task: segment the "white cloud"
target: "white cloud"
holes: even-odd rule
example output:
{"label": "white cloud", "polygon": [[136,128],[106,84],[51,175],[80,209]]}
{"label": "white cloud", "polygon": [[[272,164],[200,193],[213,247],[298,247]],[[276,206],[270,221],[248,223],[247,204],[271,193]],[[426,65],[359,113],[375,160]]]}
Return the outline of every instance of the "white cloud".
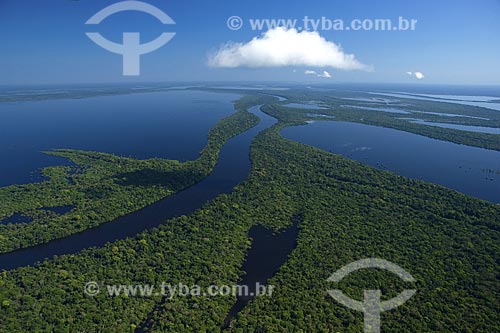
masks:
{"label": "white cloud", "polygon": [[246,67],[266,67],[299,66],[328,67],[346,70],[371,70],[371,67],[365,65],[358,61],[354,55],[345,53],[340,46],[327,40],[317,32],[311,32],[305,31],[299,32],[295,29],[288,29],[281,27],[268,30],[268,31],[246,43],[227,43],[215,52],[209,56],[208,64],[213,67],[223,67],[227,68]]}
{"label": "white cloud", "polygon": [[318,77],[328,78],[332,78],[332,76],[328,71],[324,70],[323,73],[318,75]]}
{"label": "white cloud", "polygon": [[306,70],[304,73],[304,74],[309,75],[313,75],[317,74],[317,72],[313,70]]}
{"label": "white cloud", "polygon": [[424,78],[425,76],[422,72],[416,71],[418,72],[413,72],[409,71],[405,73],[411,76],[413,76],[418,79],[419,79],[419,80]]}

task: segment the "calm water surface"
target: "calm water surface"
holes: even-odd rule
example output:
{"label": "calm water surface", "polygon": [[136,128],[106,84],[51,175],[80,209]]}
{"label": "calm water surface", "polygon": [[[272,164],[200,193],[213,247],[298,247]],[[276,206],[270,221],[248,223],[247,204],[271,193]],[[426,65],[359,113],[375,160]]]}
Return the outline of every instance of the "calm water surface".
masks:
{"label": "calm water surface", "polygon": [[47,258],[51,258],[55,255],[72,254],[92,246],[102,246],[107,243],[127,237],[133,237],[142,231],[157,226],[174,217],[190,214],[207,202],[224,193],[230,193],[236,185],[243,181],[251,170],[250,151],[250,145],[254,137],[261,131],[276,123],[275,119],[259,111],[259,107],[254,107],[249,110],[259,117],[260,121],[258,125],[231,139],[223,147],[220,153],[218,161],[212,173],[200,182],[192,186],[156,202],[142,209],[91,229],[43,244],[0,255],[0,269],[11,269],[22,266],[30,265]]}
{"label": "calm water surface", "polygon": [[206,143],[208,131],[222,118],[234,112],[233,102],[239,95],[198,91],[168,91],[170,92],[133,94],[116,96],[105,96],[82,99],[72,99],[11,103],[0,103],[0,186],[32,182],[42,180],[38,169],[52,165],[69,165],[69,160],[44,154],[40,151],[61,148],[80,149],[112,153],[123,156],[130,156],[141,159],[156,157],[183,160],[195,159]]}
{"label": "calm water surface", "polygon": [[[477,126],[464,125],[454,124],[435,122],[426,121],[421,119],[411,119],[410,122],[425,125],[438,127],[445,128],[454,129],[463,131],[467,131],[481,133],[496,134],[500,134],[500,128]],[[500,141],[500,136],[499,139]]]}
{"label": "calm water surface", "polygon": [[301,126],[286,128],[282,130],[282,134],[287,138],[323,149],[356,160],[365,164],[397,173],[401,175],[440,184],[478,198],[500,203],[500,152],[437,140],[414,134],[392,129],[347,122],[325,121],[317,121]]}

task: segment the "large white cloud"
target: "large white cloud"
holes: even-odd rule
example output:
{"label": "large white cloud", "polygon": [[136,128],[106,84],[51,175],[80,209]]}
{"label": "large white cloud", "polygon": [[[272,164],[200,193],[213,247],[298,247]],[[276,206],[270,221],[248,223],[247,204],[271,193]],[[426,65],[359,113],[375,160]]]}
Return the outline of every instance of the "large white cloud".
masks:
{"label": "large white cloud", "polygon": [[327,67],[346,70],[370,70],[371,68],[359,62],[353,54],[346,54],[339,45],[327,40],[317,32],[311,32],[305,31],[299,32],[295,29],[288,29],[281,27],[268,30],[268,31],[246,43],[227,43],[218,50],[209,56],[209,65],[215,67],[224,67],[228,68],[245,67],[265,67],[298,66]]}

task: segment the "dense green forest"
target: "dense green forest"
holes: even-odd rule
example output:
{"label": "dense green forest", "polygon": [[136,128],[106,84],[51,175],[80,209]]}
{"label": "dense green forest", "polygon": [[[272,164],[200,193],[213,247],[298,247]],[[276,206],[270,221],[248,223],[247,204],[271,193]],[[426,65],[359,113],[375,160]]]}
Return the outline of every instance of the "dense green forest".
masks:
{"label": "dense green forest", "polygon": [[[256,298],[231,323],[228,332],[361,332],[363,325],[362,314],[339,305],[325,293],[329,289],[337,288],[360,300],[364,289],[380,288],[388,299],[407,287],[417,288],[417,294],[403,305],[382,315],[383,330],[389,332],[500,332],[500,284],[498,266],[500,259],[500,206],[466,196],[443,187],[394,175],[321,150],[284,139],[278,134],[282,128],[304,122],[305,117],[300,110],[266,105],[262,110],[279,119],[278,124],[258,135],[252,144],[251,157],[254,166],[247,180],[228,195],[222,195],[191,215],[168,220],[162,226],[129,239],[120,240],[100,248],[87,249],[78,254],[62,256],[33,267],[26,267],[2,272],[0,276],[0,332],[133,332],[152,314],[151,332],[218,332],[228,311],[235,300],[230,297],[176,297],[153,312],[161,297],[110,297],[101,293],[95,297],[84,296],[83,287],[87,281],[97,281],[103,284],[157,284],[163,282],[208,285],[236,284],[243,273],[240,269],[250,242],[248,230],[258,224],[278,230],[289,226],[292,216],[300,213],[298,244],[286,262],[269,282],[275,286],[273,296]],[[326,282],[329,276],[344,265],[365,257],[378,257],[394,262],[412,274],[418,282],[408,285],[386,272],[358,272],[336,285]],[[60,183],[66,176],[61,169]]]}
{"label": "dense green forest", "polygon": [[[219,122],[208,134],[208,140],[198,159],[181,163],[174,160],[158,159],[138,160],[104,153],[73,150],[59,150],[46,153],[68,158],[75,163],[76,167],[58,166],[45,168],[42,172],[49,179],[43,182],[23,185],[16,185],[0,188],[0,220],[16,214],[22,214],[33,219],[31,223],[11,224],[0,224],[0,253],[34,245],[72,234],[113,220],[118,217],[139,209],[195,183],[206,177],[214,167],[221,147],[230,138],[255,125],[258,121],[257,117],[245,111],[250,106],[273,100],[270,96],[254,96],[243,97],[235,103],[237,112]],[[62,215],[41,208],[57,207],[70,204],[75,207],[70,212]]]}
{"label": "dense green forest", "polygon": [[[286,115],[288,121],[302,122],[308,120],[333,120],[327,118],[315,117],[314,115],[326,115],[334,117],[339,121],[355,122],[370,125],[391,128],[450,142],[483,148],[494,150],[500,150],[500,135],[485,133],[458,130],[414,123],[407,120],[414,118],[421,119],[426,121],[462,125],[500,128],[500,112],[483,108],[451,103],[399,98],[393,103],[381,103],[363,102],[362,98],[368,99],[378,95],[362,93],[353,93],[337,91],[327,92],[320,92],[300,90],[286,90],[279,93],[288,100],[267,106],[267,113],[274,115]],[[287,103],[309,103],[324,107],[324,109],[318,109],[287,107]],[[394,113],[393,109],[406,114]],[[362,108],[373,108],[368,110]]]}

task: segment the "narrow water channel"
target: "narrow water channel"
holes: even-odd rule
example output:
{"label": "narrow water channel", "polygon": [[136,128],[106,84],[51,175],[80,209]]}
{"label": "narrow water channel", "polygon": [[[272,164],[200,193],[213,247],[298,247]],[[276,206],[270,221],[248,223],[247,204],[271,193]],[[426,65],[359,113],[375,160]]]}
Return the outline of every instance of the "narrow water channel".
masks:
{"label": "narrow water channel", "polygon": [[248,287],[248,295],[238,295],[235,305],[233,305],[224,321],[223,328],[228,328],[232,320],[250,301],[256,297],[268,297],[268,286],[266,286],[266,291],[265,295],[258,295],[257,284],[261,286],[265,286],[268,279],[272,277],[286,261],[291,251],[295,248],[297,243],[298,227],[301,217],[296,214],[292,219],[292,225],[288,228],[278,233],[259,225],[255,226],[250,229],[249,235],[252,240],[252,244],[244,263],[242,269],[245,273],[239,285]]}
{"label": "narrow water channel", "polygon": [[101,246],[109,242],[128,237],[132,237],[144,230],[157,226],[174,217],[190,214],[206,203],[221,194],[230,193],[232,189],[246,178],[251,170],[250,151],[250,145],[255,136],[260,132],[276,123],[276,120],[260,111],[260,106],[256,106],[249,109],[250,112],[259,117],[260,121],[258,125],[231,139],[221,150],[218,161],[212,173],[200,182],[188,188],[154,203],[142,209],[91,229],[43,244],[15,251],[0,255],[0,269],[8,270],[23,266],[32,265],[47,258],[51,258],[55,255],[74,254],[88,247]]}

